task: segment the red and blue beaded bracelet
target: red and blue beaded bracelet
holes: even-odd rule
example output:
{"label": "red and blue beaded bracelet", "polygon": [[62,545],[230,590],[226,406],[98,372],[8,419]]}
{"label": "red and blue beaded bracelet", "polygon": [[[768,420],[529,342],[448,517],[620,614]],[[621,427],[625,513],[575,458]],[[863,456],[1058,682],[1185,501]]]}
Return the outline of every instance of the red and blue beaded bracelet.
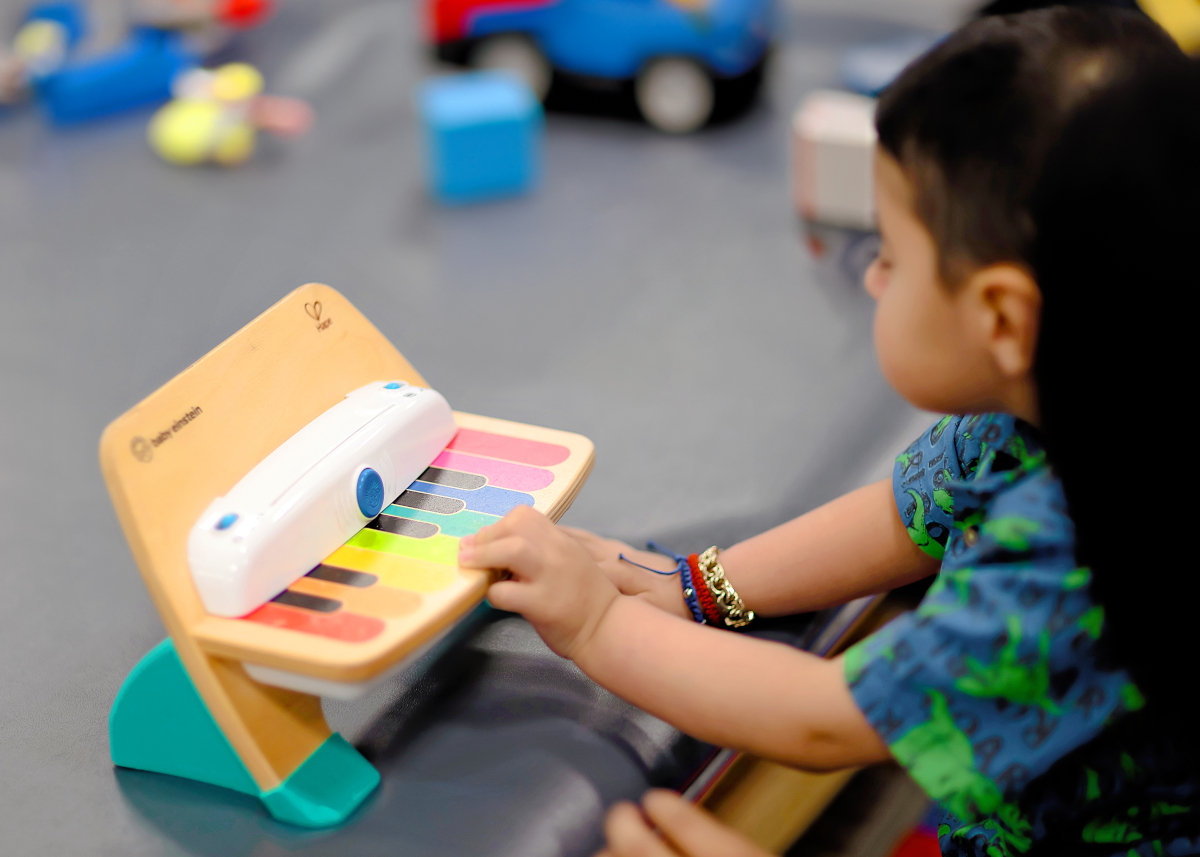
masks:
{"label": "red and blue beaded bracelet", "polygon": [[[711,595],[698,572],[698,554],[693,554],[689,557],[673,552],[650,540],[647,544],[647,549],[675,559],[677,565],[673,571],[661,571],[631,560],[622,553],[617,554],[620,560],[659,575],[668,576],[678,574],[682,585],[685,601],[695,621],[701,624],[708,624],[720,619]],[[706,610],[704,606],[705,599],[708,603]]]}

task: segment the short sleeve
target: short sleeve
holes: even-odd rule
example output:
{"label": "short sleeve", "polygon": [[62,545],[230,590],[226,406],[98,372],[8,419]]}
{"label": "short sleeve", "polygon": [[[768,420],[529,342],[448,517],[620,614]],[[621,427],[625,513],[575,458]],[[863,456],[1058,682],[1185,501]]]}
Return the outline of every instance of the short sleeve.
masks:
{"label": "short sleeve", "polygon": [[951,497],[945,483],[951,479],[961,479],[964,475],[956,442],[963,417],[948,414],[934,424],[897,457],[893,472],[893,487],[898,510],[910,536],[919,548],[937,560],[942,558],[949,535],[953,527],[953,513]]}
{"label": "short sleeve", "polygon": [[951,540],[954,563],[948,560],[916,612],[904,614],[846,652],[844,673],[856,703],[899,761],[931,797],[964,822],[986,816],[1017,850],[1030,834],[1014,803],[1029,781],[1045,772],[1055,761],[1095,737],[1111,719],[1144,703],[1125,672],[1099,667],[1095,645],[1103,625],[1103,610],[1088,596],[1089,571],[1074,566],[1073,533],[1057,481],[1046,468],[996,498],[970,544],[959,534]]}

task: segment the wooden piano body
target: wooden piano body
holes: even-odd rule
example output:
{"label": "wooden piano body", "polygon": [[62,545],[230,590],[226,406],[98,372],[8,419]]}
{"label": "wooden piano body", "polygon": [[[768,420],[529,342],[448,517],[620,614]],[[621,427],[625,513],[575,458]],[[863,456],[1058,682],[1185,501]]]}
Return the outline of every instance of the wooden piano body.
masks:
{"label": "wooden piano body", "polygon": [[100,441],[101,468],[139,569],[170,636],[130,673],[109,715],[112,756],[117,765],[184,776],[256,794],[279,819],[315,828],[342,823],[378,784],[378,772],[325,724],[320,696],[351,697],[415,659],[483,599],[490,573],[456,567],[457,542],[518,504],[531,505],[555,520],[567,510],[592,468],[592,443],[578,435],[456,412],[459,434],[418,481],[386,507],[380,517],[276,598],[244,617],[229,619],[207,614],[187,568],[187,534],[209,501],[225,492],[266,455],[353,389],[386,378],[424,385],[421,375],[341,294],[326,286],[311,283],[296,290],[110,425]]}

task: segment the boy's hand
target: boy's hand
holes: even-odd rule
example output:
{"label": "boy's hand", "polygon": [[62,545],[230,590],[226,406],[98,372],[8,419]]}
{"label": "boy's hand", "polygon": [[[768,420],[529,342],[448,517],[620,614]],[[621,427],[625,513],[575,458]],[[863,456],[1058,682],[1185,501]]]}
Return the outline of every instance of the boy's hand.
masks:
{"label": "boy's hand", "polygon": [[460,540],[459,563],[462,567],[495,569],[509,572],[512,579],[502,580],[489,587],[487,598],[497,608],[521,613],[534,627],[550,648],[561,656],[574,659],[585,649],[611,604],[620,596],[618,590],[602,573],[592,557],[579,541],[560,530],[540,513],[527,506],[519,506],[500,521]]}
{"label": "boy's hand", "polygon": [[671,791],[653,790],[645,794],[641,812],[633,803],[621,802],[610,811],[605,824],[607,847],[595,857],[769,857],[769,853],[738,832],[720,823],[712,815]]}
{"label": "boy's hand", "polygon": [[620,560],[618,555],[623,554],[635,562],[663,571],[673,571],[676,563],[670,558],[654,552],[637,550],[619,540],[602,538],[586,530],[561,525],[558,529],[575,539],[585,548],[608,578],[622,594],[639,597],[667,612],[689,619],[693,618],[683,596],[683,587],[678,575],[658,575]]}

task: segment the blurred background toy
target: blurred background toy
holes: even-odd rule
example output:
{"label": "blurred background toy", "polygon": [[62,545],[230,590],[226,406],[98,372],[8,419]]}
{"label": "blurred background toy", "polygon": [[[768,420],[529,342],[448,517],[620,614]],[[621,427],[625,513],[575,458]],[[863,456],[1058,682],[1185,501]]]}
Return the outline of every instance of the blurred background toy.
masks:
{"label": "blurred background toy", "polygon": [[130,21],[132,25],[179,32],[187,37],[193,50],[205,56],[209,56],[224,47],[237,32],[259,26],[269,18],[275,9],[272,0],[131,0]]}
{"label": "blurred background toy", "polygon": [[14,36],[10,53],[0,54],[0,103],[12,104],[20,101],[27,93],[31,79],[53,73],[64,64],[70,51],[81,41],[87,31],[87,21],[83,7],[78,2],[49,2],[32,5]]}
{"label": "blurred background toy", "polygon": [[[169,98],[172,79],[227,45],[237,31],[263,23],[273,9],[270,0],[133,0],[126,4],[58,0],[31,5],[14,39],[11,56],[0,60],[0,102],[15,103],[31,93],[52,123],[62,125],[84,121]],[[103,18],[119,36],[106,44],[96,34],[95,20]]]}
{"label": "blurred background toy", "polygon": [[90,120],[166,99],[170,96],[170,84],[176,75],[197,64],[199,57],[178,33],[150,28],[138,28],[115,50],[97,57],[75,61],[69,60],[49,73],[32,75],[30,79],[36,100],[50,121],[57,125],[67,125]]}
{"label": "blurred background toy", "polygon": [[520,78],[508,72],[479,72],[465,75],[447,76],[424,82],[417,92],[417,108],[424,134],[426,170],[432,196],[445,203],[466,203],[525,193],[532,189],[540,179],[543,153],[544,122],[542,108],[533,91]]}
{"label": "blurred background toy", "polygon": [[633,6],[626,0],[565,0],[549,3],[539,0],[427,0],[427,33],[441,60],[483,69],[505,68],[521,76],[540,100],[546,98],[556,77],[569,79],[577,85],[605,88],[630,87],[639,112],[650,125],[667,133],[687,133],[703,127],[717,113],[735,112],[757,96],[771,39],[773,12],[771,0],[640,0]]}
{"label": "blurred background toy", "polygon": [[300,136],[312,125],[312,109],[301,100],[263,94],[263,78],[256,68],[244,63],[230,63],[213,70],[194,69],[177,76],[172,87],[173,100],[159,109],[152,118],[147,129],[147,140],[158,155],[170,163],[189,166],[210,163],[229,166],[241,164],[254,154],[259,129],[283,136]]}
{"label": "blurred background toy", "polygon": [[1194,55],[1200,52],[1200,4],[1191,0],[1140,0],[1144,10],[1174,38],[1185,52]]}
{"label": "blurred background toy", "polygon": [[877,136],[874,125],[875,100],[864,96],[829,90],[816,90],[806,97],[795,112],[791,127],[792,176],[793,199],[797,212],[806,220],[861,230],[872,230],[876,227],[873,187],[873,156]]}
{"label": "blurred background toy", "polygon": [[824,287],[837,292],[861,293],[862,277],[879,250],[874,201],[873,157],[877,136],[874,125],[875,99],[855,93],[817,89],[805,97],[793,115],[790,128],[791,181],[793,204],[801,221],[805,243],[814,263],[814,276]]}

